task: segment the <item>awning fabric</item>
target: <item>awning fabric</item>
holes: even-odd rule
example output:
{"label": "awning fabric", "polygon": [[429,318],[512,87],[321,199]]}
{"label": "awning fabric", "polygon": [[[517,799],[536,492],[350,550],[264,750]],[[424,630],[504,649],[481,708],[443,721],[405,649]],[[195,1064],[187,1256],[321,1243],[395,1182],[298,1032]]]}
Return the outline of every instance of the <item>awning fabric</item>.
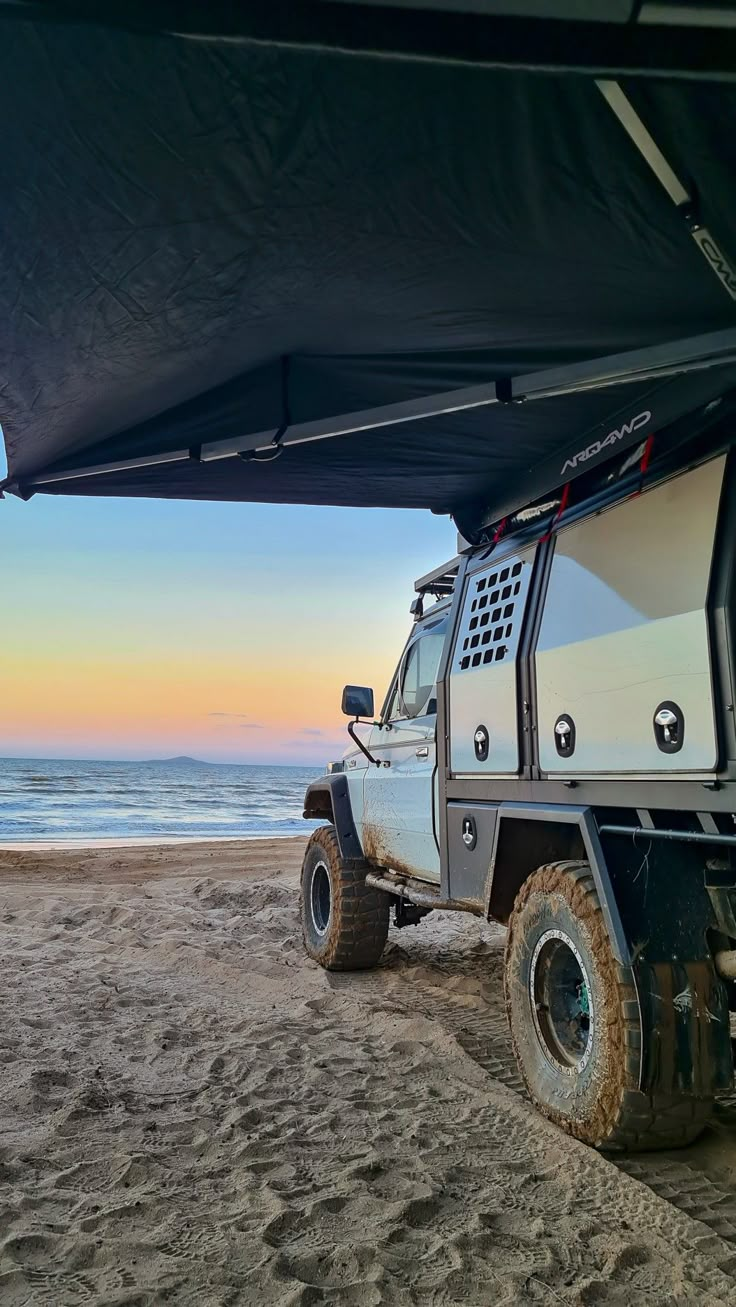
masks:
{"label": "awning fabric", "polygon": [[[589,444],[646,409],[660,426],[736,386],[734,363],[690,376],[459,412],[278,448],[285,430],[301,424],[736,327],[736,302],[693,238],[694,225],[711,231],[719,249],[736,260],[736,84],[726,78],[618,77],[627,99],[693,200],[678,208],[590,75],[358,53],[293,43],[46,21],[42,6],[31,6],[32,20],[0,17],[2,256],[0,260],[0,410],[12,491],[421,507],[448,512],[474,501],[501,508],[523,496],[529,473],[569,446]],[[273,431],[275,457],[239,458],[235,446],[250,433]],[[234,445],[229,457],[202,460],[203,446],[226,439]],[[93,474],[88,469],[137,460],[139,465]],[[45,475],[73,470],[72,479],[43,481]]]}

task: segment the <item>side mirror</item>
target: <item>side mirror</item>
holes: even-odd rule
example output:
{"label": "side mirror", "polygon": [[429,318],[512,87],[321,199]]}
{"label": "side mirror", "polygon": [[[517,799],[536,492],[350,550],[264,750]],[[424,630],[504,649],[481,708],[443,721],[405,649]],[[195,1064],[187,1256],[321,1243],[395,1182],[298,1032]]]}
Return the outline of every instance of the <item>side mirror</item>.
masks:
{"label": "side mirror", "polygon": [[342,712],[352,718],[364,717],[373,719],[374,713],[374,696],[371,688],[347,685],[344,689],[342,699]]}

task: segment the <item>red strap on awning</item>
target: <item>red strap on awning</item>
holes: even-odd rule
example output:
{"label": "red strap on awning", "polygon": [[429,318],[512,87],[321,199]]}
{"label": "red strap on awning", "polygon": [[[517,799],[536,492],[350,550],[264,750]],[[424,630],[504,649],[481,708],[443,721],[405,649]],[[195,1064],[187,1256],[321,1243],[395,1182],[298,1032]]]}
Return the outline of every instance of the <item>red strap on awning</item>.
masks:
{"label": "red strap on awning", "polygon": [[649,467],[655,438],[654,434],[650,434],[646,440],[639,467],[639,484],[630,497],[638,497],[642,492],[644,478]]}
{"label": "red strap on awning", "polygon": [[540,539],[539,543],[545,543],[551,536],[557,523],[565,511],[568,505],[570,496],[570,484],[568,481],[563,489],[559,505],[548,530]]}
{"label": "red strap on awning", "polygon": [[655,437],[651,433],[647,438],[644,450],[640,464],[640,474],[643,478],[648,469],[650,461]]}
{"label": "red strap on awning", "polygon": [[504,532],[509,518],[505,515],[498,524],[495,529],[492,541],[493,545],[497,544]]}

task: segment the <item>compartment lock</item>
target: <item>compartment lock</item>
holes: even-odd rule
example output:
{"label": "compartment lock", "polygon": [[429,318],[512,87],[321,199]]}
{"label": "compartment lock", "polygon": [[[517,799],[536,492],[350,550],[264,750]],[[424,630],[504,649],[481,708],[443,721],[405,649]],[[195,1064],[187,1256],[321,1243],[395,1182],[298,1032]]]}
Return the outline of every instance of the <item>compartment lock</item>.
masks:
{"label": "compartment lock", "polygon": [[681,749],[684,741],[684,715],[678,705],[671,701],[663,701],[655,710],[653,724],[656,743],[660,751],[667,753],[676,753]]}
{"label": "compartment lock", "polygon": [[572,756],[575,748],[576,738],[575,722],[568,714],[561,714],[556,721],[554,728],[554,735],[555,745],[558,755],[565,758]]}

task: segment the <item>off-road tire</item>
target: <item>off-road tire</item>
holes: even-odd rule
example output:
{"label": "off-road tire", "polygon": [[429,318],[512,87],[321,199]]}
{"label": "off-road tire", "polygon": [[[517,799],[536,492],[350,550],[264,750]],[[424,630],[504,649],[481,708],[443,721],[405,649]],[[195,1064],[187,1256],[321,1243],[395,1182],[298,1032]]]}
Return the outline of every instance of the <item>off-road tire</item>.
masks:
{"label": "off-road tire", "polygon": [[[589,866],[581,862],[561,862],[540,867],[520,888],[509,923],[504,970],[505,1001],[515,1055],[530,1095],[543,1114],[572,1135],[603,1150],[649,1150],[680,1147],[694,1141],[708,1122],[713,1100],[680,1093],[646,1095],[638,1089],[642,1036],[639,1007],[633,985],[613,954],[600,903]],[[551,931],[560,930],[576,947],[590,983],[593,1022],[589,1035],[589,1060],[583,1070],[564,1073],[547,1053],[533,993],[535,951]]]}
{"label": "off-road tire", "polygon": [[[304,945],[308,955],[328,970],[356,970],[370,968],[380,960],[388,935],[390,896],[366,885],[365,879],[369,866],[363,860],[342,858],[333,826],[323,826],[313,833],[306,848],[301,876],[301,916]],[[326,900],[326,881],[329,881],[329,912]],[[316,905],[312,894],[317,883]]]}

